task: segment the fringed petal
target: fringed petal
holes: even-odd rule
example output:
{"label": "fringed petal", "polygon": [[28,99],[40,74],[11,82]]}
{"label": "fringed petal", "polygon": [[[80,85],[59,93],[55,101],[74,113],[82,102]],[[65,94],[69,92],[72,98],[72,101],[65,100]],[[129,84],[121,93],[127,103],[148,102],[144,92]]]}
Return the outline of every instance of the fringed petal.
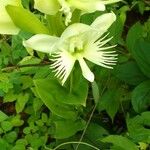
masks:
{"label": "fringed petal", "polygon": [[61,80],[63,86],[69,76],[71,72],[73,67],[76,60],[70,53],[64,50],[63,50],[61,51],[60,51],[56,53],[53,55],[51,55],[55,58],[51,60],[54,62],[50,67],[52,69],[54,69],[55,74],[56,72],[55,76]]}

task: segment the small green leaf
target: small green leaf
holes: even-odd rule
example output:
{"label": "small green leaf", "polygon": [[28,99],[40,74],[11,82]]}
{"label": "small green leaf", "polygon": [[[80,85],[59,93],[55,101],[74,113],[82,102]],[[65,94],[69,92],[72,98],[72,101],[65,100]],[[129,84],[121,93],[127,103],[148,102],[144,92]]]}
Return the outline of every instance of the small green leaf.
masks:
{"label": "small green leaf", "polygon": [[132,96],[132,104],[135,111],[139,113],[140,112],[145,111],[150,105],[150,81],[148,81],[150,80],[146,81],[137,86],[133,91]]}
{"label": "small green leaf", "polygon": [[47,34],[49,33],[48,29],[43,25],[35,15],[26,9],[23,9],[25,8],[9,5],[8,6],[7,4],[6,9],[9,15],[13,21],[16,26],[25,31],[28,32],[35,34],[41,34],[39,33]]}
{"label": "small green leaf", "polygon": [[17,138],[17,133],[14,131],[12,131],[6,134],[5,135],[4,137],[8,143],[13,143]]}
{"label": "small green leaf", "polygon": [[25,146],[21,144],[18,144],[14,146],[11,150],[26,150]]}
{"label": "small green leaf", "polygon": [[138,142],[142,142],[149,143],[150,145],[150,128],[149,130],[150,122],[150,112],[143,112],[142,114],[138,115],[133,118],[128,118],[127,120],[127,124],[129,135],[130,137],[134,139],[134,141]]}
{"label": "small green leaf", "polygon": [[7,119],[8,117],[6,114],[1,111],[0,112],[0,122],[1,122]]}
{"label": "small green leaf", "polygon": [[112,143],[113,145],[119,148],[121,149],[119,150],[138,150],[138,147],[131,141],[127,138],[122,136],[116,135],[112,135],[108,136],[106,138],[102,139],[102,142]]}
{"label": "small green leaf", "polygon": [[6,150],[11,149],[9,144],[8,143],[8,142],[1,138],[0,141],[0,150]]}
{"label": "small green leaf", "polygon": [[12,122],[7,121],[3,121],[1,124],[2,129],[6,132],[11,130],[13,127],[11,123]]}
{"label": "small green leaf", "polygon": [[19,113],[24,109],[25,105],[29,99],[29,93],[25,93],[25,94],[22,93],[18,95],[16,105],[15,106],[17,113]]}
{"label": "small green leaf", "polygon": [[13,116],[10,122],[11,122],[11,123],[14,127],[18,127],[22,125],[23,125],[24,121],[20,119],[22,118],[19,118],[22,116],[18,115],[15,115],[17,116]]}

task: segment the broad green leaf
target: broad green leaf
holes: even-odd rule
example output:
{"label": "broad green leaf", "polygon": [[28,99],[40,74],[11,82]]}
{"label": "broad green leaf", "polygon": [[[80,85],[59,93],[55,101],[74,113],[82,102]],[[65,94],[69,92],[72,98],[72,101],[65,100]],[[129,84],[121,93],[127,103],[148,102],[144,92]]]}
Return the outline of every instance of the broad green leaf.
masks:
{"label": "broad green leaf", "polygon": [[54,137],[57,139],[62,139],[67,138],[74,135],[77,131],[83,130],[83,129],[85,126],[85,122],[82,120],[70,121],[72,120],[63,120],[61,121],[55,121],[55,128],[56,126]]}
{"label": "broad green leaf", "polygon": [[102,139],[104,136],[109,135],[108,131],[101,126],[95,123],[90,123],[87,129],[85,134],[88,138],[89,139],[94,142],[96,142],[98,139]]}
{"label": "broad green leaf", "polygon": [[60,85],[58,82],[58,81],[51,79],[35,80],[35,85],[40,84],[42,88],[47,89],[47,91],[51,91],[51,93],[48,92],[47,94],[52,95],[58,102],[66,104],[81,105],[85,106],[86,105],[86,101],[88,92],[88,85],[86,81],[82,78],[81,80],[79,77],[77,82],[76,80],[76,84],[75,82],[71,88],[73,89],[69,89]]}
{"label": "broad green leaf", "polygon": [[141,70],[146,76],[150,78],[150,58],[149,60],[150,56],[150,43],[148,42],[146,42],[142,40],[137,40],[133,48],[132,53],[132,54]]}
{"label": "broad green leaf", "polygon": [[100,141],[104,142],[111,143],[115,146],[119,148],[120,146],[120,150],[138,150],[138,147],[131,141],[127,138],[122,136],[116,135],[112,135],[108,136]]}
{"label": "broad green leaf", "polygon": [[[73,107],[69,105],[62,103],[61,100],[63,101],[66,98],[63,96],[67,96],[63,93],[66,90],[61,88],[64,88],[60,86],[57,82],[57,81],[50,79],[42,79],[40,80],[35,80],[34,82],[37,92],[39,95],[44,104],[49,108],[52,112],[53,113],[61,117],[68,119],[75,119],[77,115],[77,113]],[[62,93],[64,94],[62,95],[61,95]],[[67,94],[66,92],[65,94]]]}
{"label": "broad green leaf", "polygon": [[1,111],[0,112],[0,122],[1,122],[7,119],[8,117],[6,114]]}
{"label": "broad green leaf", "polygon": [[142,142],[149,143],[150,145],[150,128],[149,130],[150,122],[150,112],[146,111],[148,112],[143,112],[142,114],[138,115],[133,118],[131,118],[127,119],[127,124],[129,135],[132,138],[137,142]]}
{"label": "broad green leaf", "polygon": [[146,79],[146,78],[141,71],[138,66],[134,61],[129,61],[129,62],[119,65],[116,66],[114,70],[114,75],[121,80],[129,84],[133,85],[137,85]]}
{"label": "broad green leaf", "polygon": [[139,113],[140,112],[145,111],[150,105],[150,80],[146,81],[142,83],[135,88],[132,93],[132,104],[135,111]]}
{"label": "broad green leaf", "polygon": [[6,9],[9,15],[13,21],[16,26],[25,31],[28,32],[35,34],[43,33],[44,34],[48,34],[49,32],[48,30],[40,21],[35,15],[26,9],[20,7],[9,5],[8,6],[7,4]]}
{"label": "broad green leaf", "polygon": [[143,29],[142,25],[138,22],[132,26],[128,32],[126,40],[126,44],[129,52],[130,50],[130,53],[133,49],[135,44],[136,44],[136,40],[141,38],[142,37]]}

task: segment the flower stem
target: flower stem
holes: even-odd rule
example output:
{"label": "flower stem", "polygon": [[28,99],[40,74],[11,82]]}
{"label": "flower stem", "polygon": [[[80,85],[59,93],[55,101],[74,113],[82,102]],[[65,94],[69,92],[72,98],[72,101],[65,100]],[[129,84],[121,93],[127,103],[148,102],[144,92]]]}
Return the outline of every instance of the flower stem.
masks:
{"label": "flower stem", "polygon": [[69,93],[72,93],[73,83],[73,73],[71,73],[70,78],[70,84]]}
{"label": "flower stem", "polygon": [[51,150],[56,150],[61,147],[65,145],[72,144],[80,144],[88,146],[94,149],[95,150],[100,150],[100,149],[90,144],[83,142],[78,142],[72,141],[74,142],[66,142],[59,145],[53,149]]}

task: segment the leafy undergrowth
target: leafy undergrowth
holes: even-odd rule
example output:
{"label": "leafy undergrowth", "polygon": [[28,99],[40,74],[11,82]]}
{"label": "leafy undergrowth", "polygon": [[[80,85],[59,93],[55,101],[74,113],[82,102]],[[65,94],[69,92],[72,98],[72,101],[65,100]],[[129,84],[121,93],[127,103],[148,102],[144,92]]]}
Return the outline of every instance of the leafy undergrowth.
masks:
{"label": "leafy undergrowth", "polygon": [[[47,55],[29,50],[26,50],[22,45],[22,40],[31,36],[31,34],[21,31],[19,35],[11,36],[1,35],[0,46],[0,134],[0,150],[54,150],[58,149],[69,150],[109,150],[150,150],[150,91],[150,20],[149,15],[150,5],[149,1],[135,0],[131,3],[127,2],[109,6],[108,10],[113,10],[117,15],[117,21],[113,24],[109,30],[109,36],[113,36],[110,45],[117,44],[114,49],[118,54],[118,62],[112,71],[96,66],[91,66],[96,78],[92,84],[87,83],[83,78],[77,64],[74,70],[73,78],[71,82],[67,82],[63,88],[57,80],[53,78],[54,73],[49,68],[50,62]],[[81,21],[89,25],[99,14],[99,12],[89,14],[81,16]],[[41,15],[33,9],[32,3],[29,1],[22,1],[25,7],[32,10],[38,15]]]}

